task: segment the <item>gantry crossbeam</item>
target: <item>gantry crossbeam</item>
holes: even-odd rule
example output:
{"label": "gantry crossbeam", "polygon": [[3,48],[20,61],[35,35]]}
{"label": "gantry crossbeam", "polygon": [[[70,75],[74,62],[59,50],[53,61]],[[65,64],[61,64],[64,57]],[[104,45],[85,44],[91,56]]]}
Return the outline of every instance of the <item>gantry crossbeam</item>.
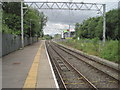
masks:
{"label": "gantry crossbeam", "polygon": [[43,10],[48,9],[52,9],[55,10],[53,9],[58,10],[92,10],[99,11],[102,15],[103,9],[102,11],[103,4],[95,3],[90,3],[76,2],[23,2],[30,5],[29,6],[29,7],[33,5],[35,5],[33,6],[39,9],[45,9]]}
{"label": "gantry crossbeam", "polygon": [[[26,15],[26,13],[28,10],[24,13],[23,12],[23,10],[33,6],[38,9],[43,10],[41,9],[48,10],[46,9],[57,10],[92,10],[99,11],[99,13],[103,15],[103,42],[105,42],[106,36],[105,37],[106,29],[106,17],[105,13],[106,9],[106,5],[105,4],[95,3],[91,3],[77,2],[25,2],[24,0],[20,0],[21,2],[21,37],[22,49],[24,46],[24,34],[23,29],[24,31],[23,24],[23,17],[25,13]],[[28,7],[23,7],[23,3],[28,4]],[[4,2],[3,0],[2,2]]]}

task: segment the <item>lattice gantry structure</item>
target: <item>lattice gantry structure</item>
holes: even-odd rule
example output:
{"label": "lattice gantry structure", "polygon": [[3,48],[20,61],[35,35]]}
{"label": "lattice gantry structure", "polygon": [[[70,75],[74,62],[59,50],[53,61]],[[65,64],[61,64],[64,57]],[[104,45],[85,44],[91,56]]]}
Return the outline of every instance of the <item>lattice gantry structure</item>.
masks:
{"label": "lattice gantry structure", "polygon": [[[33,6],[38,9],[43,10],[49,10],[47,9],[56,10],[92,10],[97,11],[101,14],[103,15],[103,42],[105,42],[106,36],[105,37],[106,27],[106,15],[105,17],[106,6],[105,4],[93,3],[76,2],[27,2],[21,1],[21,38],[22,42],[21,40],[22,44],[22,49],[24,46],[24,40],[23,25],[23,17],[26,13],[27,11],[27,9],[25,13],[23,13],[23,10],[29,8]],[[28,7],[23,7],[23,3],[28,4]]]}
{"label": "lattice gantry structure", "polygon": [[[105,37],[106,39],[105,35],[106,29],[106,15],[105,17],[106,6],[105,4],[93,3],[76,2],[26,2],[22,0],[20,0],[21,4],[21,39],[22,49],[24,46],[24,31],[23,22],[24,18],[23,18],[27,11],[27,9],[33,6],[38,9],[43,10],[49,10],[47,9],[56,10],[89,10],[98,11],[102,16],[103,14],[103,42],[105,42]],[[28,7],[23,7],[23,3],[28,4]],[[25,13],[23,13],[23,10],[26,9]],[[1,1],[4,2],[3,0]]]}
{"label": "lattice gantry structure", "polygon": [[43,10],[48,9],[52,9],[55,10],[53,9],[58,10],[92,10],[99,11],[102,15],[103,11],[102,9],[104,4],[94,3],[90,3],[76,2],[23,2],[30,5],[29,6],[29,7],[34,6],[39,9],[45,9]]}

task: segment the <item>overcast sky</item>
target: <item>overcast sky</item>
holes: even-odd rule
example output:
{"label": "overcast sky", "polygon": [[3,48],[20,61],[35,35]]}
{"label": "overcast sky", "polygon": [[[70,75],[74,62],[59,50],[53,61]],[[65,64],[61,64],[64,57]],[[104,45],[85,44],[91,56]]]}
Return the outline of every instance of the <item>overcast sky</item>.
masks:
{"label": "overcast sky", "polygon": [[[75,23],[77,22],[81,23],[84,20],[90,17],[93,17],[100,16],[100,14],[96,14],[99,12],[95,11],[76,11],[78,10],[74,11],[74,10],[71,11],[67,10],[69,11],[65,10],[67,11],[61,10],[41,10],[39,11],[43,11],[46,16],[48,17],[48,21],[46,27],[44,27],[44,34],[48,34],[53,35],[57,33],[61,33],[61,31],[65,30],[63,29],[67,29],[69,28],[69,24],[71,25],[71,29],[74,28]],[[100,3],[104,4],[105,2],[106,6],[106,11],[108,11],[115,8],[118,8],[118,4],[119,0],[64,0],[65,3],[66,2],[70,2],[70,1],[74,2],[78,2],[93,3]],[[62,2],[63,0],[24,0],[27,1],[31,1],[35,2],[38,1],[42,2],[42,1],[46,2],[44,1],[49,2]]]}

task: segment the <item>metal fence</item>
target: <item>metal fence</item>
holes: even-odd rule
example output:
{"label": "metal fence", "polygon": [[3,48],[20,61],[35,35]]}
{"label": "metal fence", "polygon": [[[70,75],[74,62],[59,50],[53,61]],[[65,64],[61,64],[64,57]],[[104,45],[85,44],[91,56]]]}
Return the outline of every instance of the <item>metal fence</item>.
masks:
{"label": "metal fence", "polygon": [[[1,53],[3,54],[0,54],[1,55],[3,56],[8,54],[21,48],[21,37],[20,36],[16,36],[11,34],[4,34],[3,32],[2,37],[2,52],[0,52]],[[26,46],[32,44],[30,43],[34,43],[38,41],[38,38],[36,37],[32,37],[31,39],[27,37],[24,37],[24,45]],[[1,57],[1,56],[0,55],[0,57]]]}

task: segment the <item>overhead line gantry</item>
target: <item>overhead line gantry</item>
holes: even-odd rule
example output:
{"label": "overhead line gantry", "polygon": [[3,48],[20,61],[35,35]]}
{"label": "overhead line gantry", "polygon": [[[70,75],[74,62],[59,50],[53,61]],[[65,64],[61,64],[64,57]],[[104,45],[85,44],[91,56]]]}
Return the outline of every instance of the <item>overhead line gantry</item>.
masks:
{"label": "overhead line gantry", "polygon": [[[22,0],[21,3],[21,36],[22,40],[21,38],[22,42],[21,40],[22,44],[22,49],[24,46],[24,35],[23,28],[24,30],[23,25],[23,17],[27,11],[24,13],[23,14],[23,10],[33,6],[34,5],[37,9],[44,10],[52,9],[53,10],[90,10],[97,11],[101,14],[103,15],[103,42],[105,42],[106,37],[105,32],[106,34],[106,14],[105,16],[106,8],[106,4],[95,3],[91,3],[77,2],[26,2]],[[23,3],[28,4],[30,5],[27,7],[23,7]]]}

